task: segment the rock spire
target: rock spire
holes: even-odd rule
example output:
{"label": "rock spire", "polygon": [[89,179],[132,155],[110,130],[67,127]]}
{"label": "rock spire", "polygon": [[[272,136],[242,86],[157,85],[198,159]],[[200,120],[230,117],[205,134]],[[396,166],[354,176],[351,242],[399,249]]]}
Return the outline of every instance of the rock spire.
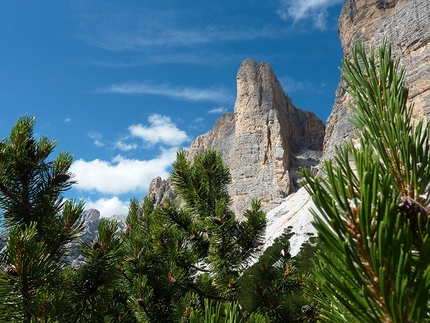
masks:
{"label": "rock spire", "polygon": [[[322,149],[325,126],[313,113],[296,109],[291,100],[284,92],[269,63],[259,63],[250,59],[245,59],[240,67],[237,76],[237,98],[234,109],[234,113],[226,113],[217,120],[212,130],[198,137],[191,145],[188,152],[190,158],[210,147],[214,148],[222,153],[224,162],[230,169],[232,176],[232,183],[229,189],[232,200],[232,208],[238,215],[251,204],[252,199],[261,199],[264,210],[269,210],[280,203],[284,198],[297,189],[297,182],[298,176],[296,172],[300,166],[310,166],[318,164]],[[157,195],[160,190],[156,183],[161,183],[164,192],[166,183],[158,180],[150,184],[154,188],[149,193]]]}

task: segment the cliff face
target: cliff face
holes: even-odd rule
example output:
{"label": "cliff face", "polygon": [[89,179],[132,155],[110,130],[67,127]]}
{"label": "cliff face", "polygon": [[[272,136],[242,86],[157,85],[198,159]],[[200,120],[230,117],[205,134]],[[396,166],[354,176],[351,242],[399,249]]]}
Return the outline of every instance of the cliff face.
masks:
{"label": "cliff face", "polygon": [[[348,58],[352,45],[360,41],[377,48],[385,37],[391,44],[393,54],[400,59],[400,65],[406,67],[406,81],[409,88],[409,101],[414,104],[414,115],[430,117],[430,0],[346,0],[339,19],[339,34],[344,53]],[[302,188],[297,192],[291,195],[278,207],[268,213],[269,224],[266,234],[266,244],[269,245],[272,240],[282,234],[286,226],[292,226],[296,235],[291,242],[293,255],[297,253],[299,249],[296,244],[300,244],[307,239],[305,232],[317,233],[313,229],[305,225],[312,221],[312,215],[309,211],[314,206],[307,192]],[[354,128],[348,120],[352,113],[348,107],[348,103],[352,100],[342,88],[342,81],[336,92],[336,97],[332,112],[327,122],[323,158],[329,158],[333,156],[335,145],[341,145],[346,140],[353,137]],[[300,208],[295,207],[299,202]]]}
{"label": "cliff face", "polygon": [[[261,199],[263,208],[267,211],[280,204],[285,197],[298,189],[297,172],[300,167],[311,167],[319,164],[322,151],[325,126],[313,113],[295,108],[291,100],[284,92],[272,69],[268,63],[258,63],[254,60],[246,59],[240,67],[237,76],[237,98],[234,109],[234,113],[226,113],[217,120],[212,130],[200,136],[193,142],[188,150],[189,159],[209,148],[214,148],[222,153],[224,162],[230,169],[232,177],[232,183],[229,188],[229,192],[232,199],[232,208],[238,216],[249,205],[253,199]],[[158,178],[153,180],[150,186],[149,195],[155,198],[156,202],[161,201],[168,195],[172,198],[174,196],[168,181]]]}
{"label": "cliff face", "polygon": [[[284,92],[272,69],[268,63],[261,63],[248,59],[240,66],[237,76],[237,98],[233,113],[224,114],[216,123],[212,130],[196,139],[192,144],[188,151],[190,158],[208,148],[213,147],[222,153],[224,161],[230,169],[232,176],[232,183],[229,190],[232,200],[233,210],[239,215],[243,209],[249,207],[252,199],[257,198],[261,200],[264,209],[268,210],[279,204],[284,197],[297,190],[297,176],[295,172],[299,166],[317,165],[322,148],[325,124],[312,113],[295,108],[290,99]],[[305,159],[305,164],[301,157],[303,153],[308,153],[309,159]]]}
{"label": "cliff face", "polygon": [[[400,59],[400,65],[406,67],[406,82],[409,88],[409,101],[414,104],[414,115],[430,117],[430,0],[346,0],[339,19],[339,34],[344,54],[348,57],[352,45],[360,41],[368,45],[378,46],[385,37],[391,43],[393,54]],[[324,145],[324,158],[332,157],[334,145],[339,145],[353,135],[353,128],[348,119],[351,113],[347,105],[350,100],[349,96],[342,90],[340,84],[336,93],[336,97],[332,112],[327,123]]]}

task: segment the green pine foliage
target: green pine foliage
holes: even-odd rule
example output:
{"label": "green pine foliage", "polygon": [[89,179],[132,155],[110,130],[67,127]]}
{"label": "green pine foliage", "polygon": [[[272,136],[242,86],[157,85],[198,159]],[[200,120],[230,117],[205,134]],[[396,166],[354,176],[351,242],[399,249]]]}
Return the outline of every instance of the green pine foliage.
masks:
{"label": "green pine foliage", "polygon": [[56,142],[45,137],[35,140],[33,133],[35,118],[23,115],[12,129],[10,135],[0,143],[0,208],[2,212],[3,226],[6,230],[7,250],[0,258],[0,295],[4,297],[0,303],[0,322],[55,322],[65,308],[60,300],[63,295],[63,270],[66,265],[64,260],[66,255],[67,244],[74,240],[82,229],[80,218],[84,205],[71,200],[65,200],[61,195],[73,185],[72,175],[68,170],[72,162],[72,156],[68,153],[60,153],[56,159],[50,161],[46,160],[56,147]]}
{"label": "green pine foliage", "polygon": [[92,242],[90,241],[81,241],[78,250],[82,258],[82,264],[78,270],[74,269],[68,269],[66,282],[69,287],[67,294],[65,296],[64,301],[70,305],[66,315],[62,318],[61,322],[74,322],[78,323],[91,322],[138,322],[133,312],[129,307],[127,301],[129,296],[127,288],[128,282],[121,269],[121,264],[124,257],[122,243],[118,229],[118,223],[114,220],[110,220],[103,218],[99,221],[98,228],[98,232]]}
{"label": "green pine foliage", "polygon": [[[56,146],[57,142],[44,136],[36,141],[33,134],[35,119],[29,116],[25,116],[20,118],[8,137],[1,142],[0,147],[0,206],[3,210],[4,225],[6,228],[16,225],[29,226],[32,221],[36,224],[38,233],[53,250],[49,250],[52,256],[60,257],[62,253],[61,247],[69,242],[78,230],[77,221],[79,212],[73,211],[63,217],[58,215],[66,202],[61,195],[75,183],[72,179],[72,174],[68,171],[73,160],[72,155],[62,151],[54,161],[47,161],[48,156],[52,153]],[[57,235],[52,231],[57,231],[63,234]],[[77,206],[77,210],[82,209]]]}
{"label": "green pine foliage", "polygon": [[227,192],[227,185],[231,180],[229,171],[223,164],[220,154],[213,150],[208,150],[194,158],[193,162],[187,161],[185,150],[179,150],[170,178],[183,204],[168,202],[154,209],[153,201],[146,196],[141,207],[137,200],[131,201],[127,224],[127,229],[123,236],[126,257],[122,268],[128,277],[132,277],[133,305],[137,316],[152,322],[179,322],[187,319],[192,309],[197,310],[203,307],[203,299],[229,302],[237,300],[238,287],[237,280],[249,261],[260,249],[266,223],[265,216],[258,201],[252,202],[251,209],[244,212],[244,221],[238,221],[229,207],[229,196]]}
{"label": "green pine foliage", "polygon": [[[185,150],[178,151],[171,175],[171,180],[180,198],[174,203],[168,200],[157,208],[149,197],[145,197],[142,203],[135,199],[131,201],[125,230],[119,230],[116,220],[100,219],[98,226],[98,232],[92,241],[81,240],[83,203],[62,196],[75,182],[69,170],[73,160],[72,154],[62,152],[53,160],[48,160],[58,143],[43,136],[36,140],[33,133],[35,118],[23,115],[18,121],[7,138],[0,143],[0,204],[6,247],[0,255],[0,322],[86,323],[189,322],[282,322],[292,317],[294,295],[301,287],[302,277],[288,253],[288,236],[268,251],[272,255],[263,259],[264,265],[251,275],[243,271],[260,256],[267,219],[259,201],[253,200],[249,209],[243,211],[240,222],[230,208],[230,197],[227,190],[231,177],[218,152],[210,149],[188,161]],[[80,264],[77,269],[67,262],[70,243],[78,244]],[[249,299],[251,306],[244,308],[238,304]]]}
{"label": "green pine foliage", "polygon": [[206,299],[205,301],[204,312],[199,310],[191,309],[189,317],[189,323],[242,323],[246,322],[251,323],[266,323],[270,322],[268,318],[260,314],[254,313],[246,318],[242,318],[241,311],[237,303],[224,303],[209,301]]}
{"label": "green pine foliage", "polygon": [[184,231],[178,228],[168,215],[173,214],[186,220],[182,210],[172,205],[166,205],[159,209],[154,210],[152,201],[146,197],[142,209],[137,200],[131,201],[129,214],[127,218],[127,230],[122,235],[126,255],[122,269],[126,276],[130,278],[130,288],[132,288],[133,306],[137,316],[150,322],[173,322],[182,317],[185,311],[184,298],[188,298],[193,301],[194,295],[189,295],[196,272],[195,264],[197,260],[188,243],[189,237]]}
{"label": "green pine foliage", "polygon": [[[240,278],[239,283],[242,289],[239,298],[239,303],[243,306],[243,310],[249,313],[258,312],[268,317],[272,323],[289,321],[302,322],[304,317],[301,308],[309,303],[307,299],[302,299],[303,289],[303,285],[307,280],[311,273],[313,267],[311,259],[314,257],[315,247],[308,243],[304,245],[301,252],[295,257],[291,257],[289,250],[289,240],[293,233],[288,231],[275,240],[272,246],[268,247],[259,258],[257,262],[246,270]],[[302,258],[303,254],[307,258]]]}
{"label": "green pine foliage", "polygon": [[384,41],[376,54],[371,47],[367,52],[363,45],[353,47],[351,60],[343,59],[342,76],[353,99],[351,106],[355,113],[352,121],[357,129],[358,143],[349,142],[337,150],[334,160],[326,161],[323,168],[324,176],[316,176],[305,170],[304,175],[308,183],[307,188],[313,197],[318,211],[315,215],[315,226],[318,230],[319,262],[316,272],[320,320],[326,322],[430,322],[430,275],[429,206],[430,170],[429,129],[425,121],[412,119],[413,107],[407,104],[408,90],[405,84],[405,70],[399,67],[398,60],[392,58],[390,46]]}

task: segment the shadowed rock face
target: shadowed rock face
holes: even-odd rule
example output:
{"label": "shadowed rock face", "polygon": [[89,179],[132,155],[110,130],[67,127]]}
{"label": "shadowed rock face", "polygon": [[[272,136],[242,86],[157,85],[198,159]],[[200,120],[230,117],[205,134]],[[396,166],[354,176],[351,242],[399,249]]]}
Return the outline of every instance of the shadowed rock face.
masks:
{"label": "shadowed rock face", "polygon": [[[250,206],[252,199],[261,199],[264,210],[269,210],[280,203],[282,199],[297,189],[297,177],[296,170],[301,166],[308,166],[317,165],[321,156],[325,125],[313,113],[295,108],[291,100],[284,92],[272,69],[268,63],[258,63],[254,60],[246,59],[240,67],[237,76],[237,98],[234,109],[234,113],[227,113],[217,120],[212,130],[205,134],[200,136],[193,142],[188,150],[188,157],[192,157],[208,148],[214,148],[222,153],[224,162],[230,169],[232,177],[232,183],[229,188],[229,192],[232,198],[232,207],[237,215]],[[153,180],[149,194],[157,199],[161,191],[168,192],[165,188],[167,183],[159,180]],[[302,158],[302,152],[307,153],[307,158]]]}
{"label": "shadowed rock face", "polygon": [[[352,44],[362,41],[367,45],[378,47],[385,37],[391,44],[393,54],[400,59],[400,65],[406,67],[406,82],[409,88],[409,101],[414,104],[414,115],[430,117],[430,0],[385,0],[381,1],[369,0],[346,0],[339,19],[339,33],[342,46],[345,55],[349,57]],[[348,119],[352,114],[347,105],[351,98],[341,88],[342,82],[336,93],[336,97],[332,112],[327,123],[324,145],[324,158],[332,158],[334,151],[334,145],[341,145],[347,139],[353,137],[353,128]]]}

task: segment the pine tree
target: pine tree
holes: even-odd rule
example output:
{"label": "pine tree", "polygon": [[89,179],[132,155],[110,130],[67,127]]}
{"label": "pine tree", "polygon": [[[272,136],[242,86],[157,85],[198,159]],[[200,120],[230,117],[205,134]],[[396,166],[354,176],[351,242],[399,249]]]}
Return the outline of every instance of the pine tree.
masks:
{"label": "pine tree", "polygon": [[78,248],[82,263],[79,268],[70,268],[67,272],[65,281],[68,287],[68,292],[64,299],[68,306],[67,312],[61,320],[61,322],[79,323],[106,322],[116,322],[133,323],[138,321],[128,303],[130,295],[128,286],[130,285],[121,268],[124,257],[122,242],[117,222],[113,219],[102,218],[98,224],[98,230],[96,235],[92,241],[82,241]]}
{"label": "pine tree", "polygon": [[69,153],[61,152],[55,160],[46,161],[58,142],[42,137],[36,141],[33,134],[35,119],[29,116],[22,116],[14,126],[9,136],[0,143],[0,208],[2,212],[3,226],[6,231],[7,247],[0,260],[0,295],[3,299],[0,303],[0,322],[55,322],[65,307],[61,301],[63,290],[58,287],[63,285],[63,278],[62,274],[65,264],[64,260],[67,244],[74,240],[83,227],[79,217],[83,209],[83,203],[77,203],[72,200],[65,200],[62,195],[73,183],[73,175],[68,171],[73,159]]}
{"label": "pine tree", "polygon": [[229,206],[230,198],[227,191],[227,186],[231,180],[230,174],[219,153],[210,149],[196,156],[192,162],[187,160],[185,150],[179,150],[170,178],[182,201],[181,205],[167,201],[164,205],[154,208],[153,201],[146,197],[141,207],[136,200],[132,201],[127,221],[127,230],[123,236],[127,256],[124,263],[123,270],[132,281],[134,309],[138,318],[152,322],[179,322],[186,319],[192,309],[202,308],[204,299],[228,302],[236,300],[238,291],[237,280],[249,261],[260,248],[266,223],[265,216],[258,201],[253,202],[250,210],[244,212],[245,221],[238,221]]}
{"label": "pine tree", "polygon": [[319,310],[321,320],[327,322],[430,322],[430,274],[429,207],[430,169],[429,128],[426,121],[412,119],[413,106],[407,104],[408,90],[405,84],[405,72],[391,55],[391,47],[384,41],[376,54],[372,48],[367,52],[363,44],[353,47],[351,60],[344,58],[342,75],[354,102],[351,106],[355,113],[352,120],[357,129],[358,143],[348,142],[342,147],[337,149],[334,160],[325,161],[322,176],[316,176],[307,171],[303,171],[308,183],[307,188],[312,195],[319,212],[315,214],[314,224],[318,231],[319,265],[317,270],[318,286],[321,291]]}
{"label": "pine tree", "polygon": [[[239,284],[242,288],[242,292],[239,298],[239,302],[242,306],[244,311],[248,313],[259,313],[264,315],[269,318],[271,323],[298,321],[302,318],[301,308],[305,303],[301,300],[302,290],[302,285],[306,280],[309,273],[299,260],[300,254],[295,257],[291,257],[290,250],[289,240],[293,233],[289,232],[275,239],[272,245],[267,248],[259,258],[258,261],[245,271],[239,280]],[[314,254],[313,249],[309,254]]]}

